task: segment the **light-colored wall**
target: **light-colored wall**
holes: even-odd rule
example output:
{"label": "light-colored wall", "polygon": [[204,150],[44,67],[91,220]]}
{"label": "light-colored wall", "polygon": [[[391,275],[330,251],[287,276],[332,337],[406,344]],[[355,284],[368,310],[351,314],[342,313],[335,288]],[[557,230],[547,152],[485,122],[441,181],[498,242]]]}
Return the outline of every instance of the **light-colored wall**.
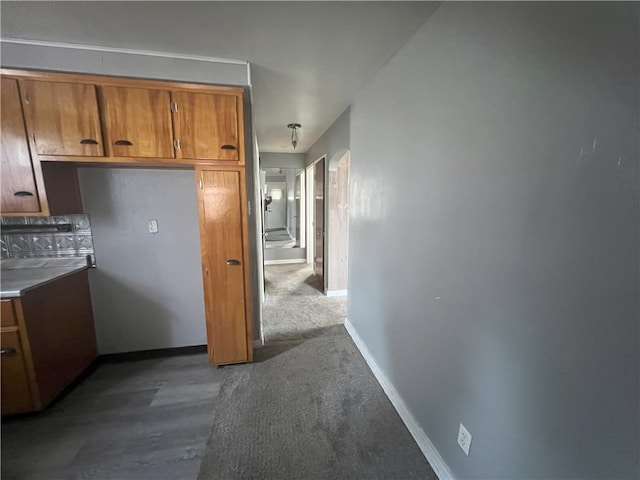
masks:
{"label": "light-colored wall", "polygon": [[[368,84],[351,106],[351,185],[349,319],[456,478],[638,478],[639,430],[639,200],[638,3],[444,2],[415,35]],[[455,442],[460,421],[473,434],[470,456],[465,456]]]}
{"label": "light-colored wall", "polygon": [[249,85],[247,62],[200,59],[161,54],[150,52],[140,52],[102,48],[17,40],[1,40],[0,45],[2,66],[6,68],[23,68],[105,75],[123,76],[180,81],[224,84],[231,85]]}
{"label": "light-colored wall", "polygon": [[327,170],[338,163],[345,153],[349,150],[350,140],[350,108],[347,108],[331,125],[327,130],[305,154],[305,163],[307,166],[313,163],[320,158],[325,155],[327,159],[326,166]]}
{"label": "light-colored wall", "polygon": [[[91,220],[98,268],[90,272],[90,283],[99,350],[101,354],[206,344],[205,324],[195,175],[193,171],[80,168],[79,175],[83,204]],[[148,233],[148,222],[151,218],[158,220],[159,232],[155,234]]]}
{"label": "light-colored wall", "polygon": [[252,97],[250,87],[245,87],[244,98],[245,145],[246,153],[245,160],[246,164],[247,198],[250,208],[248,214],[249,257],[251,265],[250,273],[251,277],[253,321],[253,339],[262,342],[262,333],[261,329],[262,319],[262,309],[264,298],[264,281],[262,241],[262,222],[260,184],[260,174],[258,160],[259,152],[253,121],[252,105],[251,101]]}
{"label": "light-colored wall", "polygon": [[[305,154],[305,164],[308,166],[325,156],[325,189],[324,193],[325,203],[325,216],[324,221],[325,231],[324,254],[325,264],[324,291],[329,290],[332,283],[330,279],[334,274],[335,265],[332,264],[331,258],[338,258],[334,255],[330,257],[329,246],[335,245],[331,230],[331,226],[335,219],[330,219],[330,205],[331,203],[329,183],[331,179],[330,170],[336,170],[340,161],[349,150],[350,146],[350,108],[347,108],[334,122],[327,130]],[[343,245],[345,249],[348,246]]]}
{"label": "light-colored wall", "polygon": [[305,154],[301,153],[280,153],[260,152],[260,168],[305,168]]}

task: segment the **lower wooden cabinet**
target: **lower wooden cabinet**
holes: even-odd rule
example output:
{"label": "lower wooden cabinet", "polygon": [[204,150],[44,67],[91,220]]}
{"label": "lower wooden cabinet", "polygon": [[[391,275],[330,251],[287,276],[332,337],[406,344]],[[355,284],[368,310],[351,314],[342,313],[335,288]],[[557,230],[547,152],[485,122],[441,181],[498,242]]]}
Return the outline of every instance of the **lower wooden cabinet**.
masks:
{"label": "lower wooden cabinet", "polygon": [[207,333],[209,361],[215,365],[248,362],[253,360],[251,302],[249,278],[250,277],[247,241],[248,237],[247,228],[246,195],[244,169],[228,169],[198,168],[197,172],[199,199],[199,214]]}
{"label": "lower wooden cabinet", "polygon": [[27,292],[23,297],[1,300],[2,326],[0,330],[1,403],[2,415],[16,414],[41,410],[50,403],[79,375],[93,362],[97,355],[96,342],[87,273],[82,271]]}
{"label": "lower wooden cabinet", "polygon": [[35,410],[34,398],[32,394],[31,377],[28,372],[25,356],[21,344],[20,335],[18,331],[8,331],[2,333],[0,341],[1,345],[1,386],[2,414],[9,414],[26,412]]}

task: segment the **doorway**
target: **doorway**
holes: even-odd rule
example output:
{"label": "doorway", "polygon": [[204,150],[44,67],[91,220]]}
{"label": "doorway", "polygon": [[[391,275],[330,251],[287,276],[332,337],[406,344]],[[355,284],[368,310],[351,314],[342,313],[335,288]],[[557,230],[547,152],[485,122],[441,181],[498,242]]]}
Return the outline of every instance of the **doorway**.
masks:
{"label": "doorway", "polygon": [[343,323],[346,315],[346,296],[336,296],[336,286],[331,293],[326,289],[331,275],[329,270],[332,252],[327,230],[333,211],[340,211],[340,223],[330,226],[338,232],[344,231],[343,222],[348,219],[348,193],[341,192],[335,199],[337,205],[331,205],[333,171],[327,173],[328,161],[325,155],[295,175],[295,181],[290,185],[283,185],[286,169],[262,169],[264,201],[269,201],[266,211],[265,226],[266,240],[272,237],[271,242],[265,242],[265,258],[269,258],[274,250],[295,250],[291,248],[269,248],[268,244],[275,241],[271,228],[281,228],[282,218],[277,203],[281,197],[286,197],[287,211],[296,210],[295,221],[287,231],[306,249],[300,263],[284,262],[265,262],[265,302],[263,308],[263,333],[266,344],[282,341],[300,340],[319,333],[334,325]]}
{"label": "doorway", "polygon": [[285,263],[304,263],[306,256],[305,233],[304,228],[300,228],[300,222],[304,222],[305,216],[304,210],[305,198],[304,178],[305,174],[304,168],[261,168],[261,175],[263,202],[264,248],[265,265]]}

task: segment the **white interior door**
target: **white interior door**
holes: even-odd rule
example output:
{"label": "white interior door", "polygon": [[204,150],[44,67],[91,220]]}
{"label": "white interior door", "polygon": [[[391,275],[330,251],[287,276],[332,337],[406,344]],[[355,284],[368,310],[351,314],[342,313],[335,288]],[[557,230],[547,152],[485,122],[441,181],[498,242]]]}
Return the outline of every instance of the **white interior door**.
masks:
{"label": "white interior door", "polygon": [[286,206],[287,199],[286,182],[270,182],[266,184],[266,195],[272,199],[271,203],[269,204],[265,213],[265,231],[272,231],[278,229],[286,229],[287,220],[287,204]]}

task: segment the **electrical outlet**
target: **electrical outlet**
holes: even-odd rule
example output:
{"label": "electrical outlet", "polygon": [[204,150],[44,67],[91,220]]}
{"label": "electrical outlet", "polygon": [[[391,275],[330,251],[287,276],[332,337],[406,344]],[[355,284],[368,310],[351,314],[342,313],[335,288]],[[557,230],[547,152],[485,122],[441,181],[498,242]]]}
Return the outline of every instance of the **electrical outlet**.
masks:
{"label": "electrical outlet", "polygon": [[148,227],[149,233],[158,233],[158,224],[157,220],[153,219],[155,220],[150,220],[148,223]]}
{"label": "electrical outlet", "polygon": [[471,435],[462,423],[460,423],[457,442],[460,447],[468,457],[472,439]]}

